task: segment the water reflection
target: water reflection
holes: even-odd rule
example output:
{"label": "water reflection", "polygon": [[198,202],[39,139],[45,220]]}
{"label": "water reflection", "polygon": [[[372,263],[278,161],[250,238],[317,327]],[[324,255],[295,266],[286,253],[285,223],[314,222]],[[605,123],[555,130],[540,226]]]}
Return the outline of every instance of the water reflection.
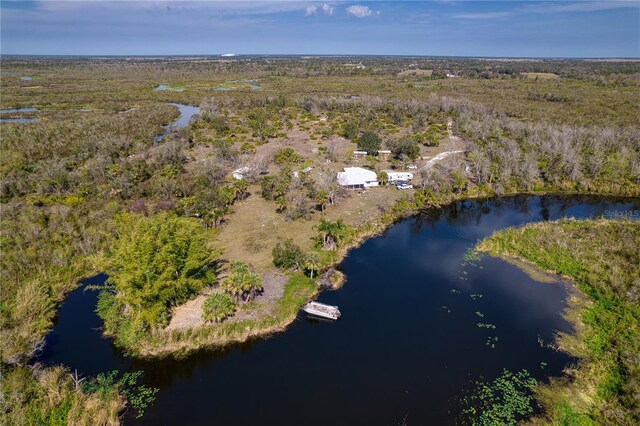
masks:
{"label": "water reflection", "polygon": [[[78,290],[67,297],[40,361],[50,364],[61,363],[88,374],[114,369],[145,370],[145,383],[161,388],[158,399],[142,419],[126,418],[130,424],[314,424],[398,424],[407,413],[412,424],[452,424],[459,406],[457,398],[473,379],[495,377],[505,368],[512,370],[526,369],[539,380],[560,374],[571,358],[539,344],[540,339],[549,343],[556,332],[571,330],[561,314],[566,307],[567,288],[562,284],[540,284],[511,264],[487,256],[476,262],[465,261],[465,254],[477,240],[507,226],[567,216],[595,217],[607,210],[638,210],[640,201],[581,197],[525,197],[463,201],[441,209],[429,210],[395,225],[381,236],[370,239],[349,254],[340,267],[348,278],[342,290],[320,294],[319,301],[340,306],[343,316],[337,323],[314,323],[301,316],[285,333],[220,350],[202,350],[182,360],[135,360],[121,354],[108,339],[101,339],[95,314],[95,294]],[[492,325],[496,328],[479,327],[479,323]],[[105,280],[102,275],[87,282]]]}

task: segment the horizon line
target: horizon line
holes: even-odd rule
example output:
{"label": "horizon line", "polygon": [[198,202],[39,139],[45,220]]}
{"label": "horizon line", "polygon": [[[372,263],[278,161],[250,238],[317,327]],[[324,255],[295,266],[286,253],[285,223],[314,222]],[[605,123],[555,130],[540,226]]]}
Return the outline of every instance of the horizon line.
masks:
{"label": "horizon line", "polygon": [[139,57],[144,58],[199,57],[214,57],[228,59],[243,57],[270,57],[277,56],[300,57],[316,56],[319,57],[387,57],[410,58],[452,58],[475,59],[535,59],[564,60],[568,59],[579,60],[597,59],[616,60],[636,60],[640,61],[640,56],[527,56],[495,56],[473,55],[439,55],[417,54],[362,54],[354,53],[348,54],[326,53],[238,53],[231,56],[222,56],[226,53],[171,54],[42,54],[20,53],[0,53],[0,57],[10,56],[15,57],[40,57],[63,58],[94,58],[98,57],[119,58],[126,58]]}

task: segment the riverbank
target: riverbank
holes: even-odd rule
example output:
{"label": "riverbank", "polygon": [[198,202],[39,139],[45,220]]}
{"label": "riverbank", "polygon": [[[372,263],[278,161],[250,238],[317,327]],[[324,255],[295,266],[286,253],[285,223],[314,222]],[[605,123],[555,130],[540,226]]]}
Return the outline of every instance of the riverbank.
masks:
{"label": "riverbank", "polygon": [[315,281],[299,272],[292,273],[284,288],[284,293],[271,312],[271,315],[252,320],[226,321],[218,324],[206,325],[196,328],[161,330],[156,330],[141,339],[137,348],[124,348],[130,350],[134,350],[134,355],[144,358],[162,357],[171,356],[179,358],[205,347],[223,347],[237,343],[241,343],[253,338],[262,337],[282,331],[295,320],[301,306],[318,294],[318,287]]}
{"label": "riverbank", "polygon": [[636,424],[640,416],[640,371],[637,360],[640,356],[640,308],[638,304],[640,267],[640,222],[628,220],[563,220],[555,222],[530,224],[522,227],[500,231],[479,243],[477,247],[479,251],[498,256],[511,256],[572,280],[585,297],[582,301],[574,298],[565,317],[575,325],[576,335],[560,334],[556,343],[559,348],[580,359],[576,367],[568,370],[568,377],[551,380],[551,384],[540,386],[536,391],[538,400],[545,409],[544,418],[533,419],[533,423],[574,424]]}
{"label": "riverbank", "polygon": [[[225,322],[184,329],[163,329],[155,330],[137,342],[135,347],[124,347],[125,350],[135,356],[144,358],[181,357],[204,348],[224,347],[233,344],[242,343],[255,338],[264,338],[276,333],[284,331],[295,319],[301,306],[316,297],[320,290],[316,279],[311,280],[301,272],[293,273],[285,287],[285,295],[277,304],[271,315],[266,315],[260,318]],[[330,260],[324,264],[318,276],[327,270],[336,268],[352,250],[358,247],[368,239],[380,235],[397,222],[429,209],[438,208],[460,201],[489,198],[496,195],[491,191],[487,191],[480,187],[474,186],[464,193],[452,193],[440,195],[429,193],[416,193],[412,199],[402,197],[390,208],[372,220],[353,228],[350,237],[334,251],[327,251],[325,258]],[[522,195],[547,195],[570,196],[576,193],[550,192],[520,192],[503,195],[507,197]],[[344,276],[332,286],[337,288],[343,285]],[[273,268],[266,273],[277,273],[277,269]]]}

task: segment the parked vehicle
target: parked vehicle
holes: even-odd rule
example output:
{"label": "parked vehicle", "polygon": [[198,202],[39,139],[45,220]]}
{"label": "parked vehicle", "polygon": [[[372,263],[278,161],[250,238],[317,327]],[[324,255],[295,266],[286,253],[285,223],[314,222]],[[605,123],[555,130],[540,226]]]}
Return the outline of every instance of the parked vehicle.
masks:
{"label": "parked vehicle", "polygon": [[398,183],[395,187],[399,190],[404,190],[413,189],[413,185],[405,182],[403,183]]}

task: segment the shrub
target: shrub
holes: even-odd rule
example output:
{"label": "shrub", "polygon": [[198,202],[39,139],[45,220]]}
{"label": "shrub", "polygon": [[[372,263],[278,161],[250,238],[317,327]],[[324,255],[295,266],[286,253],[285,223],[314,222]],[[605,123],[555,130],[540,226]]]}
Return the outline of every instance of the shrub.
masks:
{"label": "shrub", "polygon": [[217,322],[221,322],[226,318],[230,316],[234,313],[236,306],[234,302],[228,294],[224,293],[214,293],[207,297],[203,305],[203,309],[202,316],[205,321]]}
{"label": "shrub", "polygon": [[346,123],[345,124],[341,134],[346,138],[352,140],[356,138],[359,132],[359,127],[357,123],[351,121]]}
{"label": "shrub", "polygon": [[289,147],[279,149],[274,156],[274,162],[279,165],[288,164],[292,164],[297,163],[301,161],[301,157],[297,154],[293,148]]}
{"label": "shrub", "polygon": [[283,269],[294,269],[299,270],[300,266],[303,262],[305,257],[304,253],[301,248],[290,239],[283,242],[278,242],[272,251],[273,261],[274,266]]}

